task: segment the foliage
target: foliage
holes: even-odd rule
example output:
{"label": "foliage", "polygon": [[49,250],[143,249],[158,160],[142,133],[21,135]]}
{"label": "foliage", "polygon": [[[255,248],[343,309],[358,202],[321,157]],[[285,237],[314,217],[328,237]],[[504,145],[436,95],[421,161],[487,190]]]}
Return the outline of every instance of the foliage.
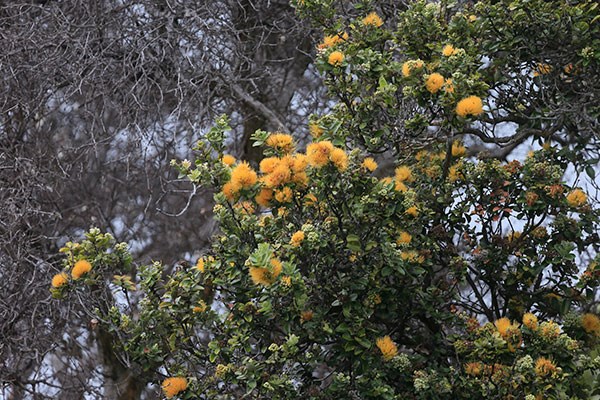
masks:
{"label": "foliage", "polygon": [[[64,272],[70,277],[75,263],[85,258],[93,267],[81,278],[53,287],[55,297],[83,296],[106,284],[124,294],[140,296],[139,309],[133,310],[122,301],[109,309],[97,309],[98,319],[118,336],[123,354],[134,364],[183,384],[165,395],[189,398],[439,399],[510,398],[587,399],[600,395],[600,322],[592,305],[600,278],[598,233],[600,217],[597,201],[567,177],[570,167],[579,170],[593,164],[596,141],[593,126],[599,105],[578,96],[583,87],[594,94],[598,69],[598,8],[590,2],[515,1],[479,2],[472,10],[449,3],[414,2],[398,16],[399,27],[390,27],[369,10],[343,28],[337,22],[320,47],[317,61],[330,89],[340,101],[331,114],[311,117],[314,140],[301,152],[291,135],[258,131],[252,137],[265,156],[257,166],[225,157],[223,141],[229,128],[224,116],[194,148],[195,161],[173,161],[181,176],[216,189],[214,213],[221,231],[194,266],[182,263],[167,277],[160,262],[140,267],[138,277],[122,275],[131,263],[124,244],[114,244],[111,238],[93,229],[81,244],[65,247]],[[507,162],[500,156],[467,157],[481,141],[512,149],[529,138],[541,145],[524,159]],[[298,1],[298,13],[333,18],[325,0]],[[515,134],[497,137],[495,127],[502,122],[515,123]],[[382,151],[395,168],[378,168],[372,156]],[[540,23],[523,26],[513,14],[525,13]],[[546,32],[566,28],[571,34],[556,37]],[[549,47],[551,38],[566,45]],[[581,134],[573,138],[573,125]]]}

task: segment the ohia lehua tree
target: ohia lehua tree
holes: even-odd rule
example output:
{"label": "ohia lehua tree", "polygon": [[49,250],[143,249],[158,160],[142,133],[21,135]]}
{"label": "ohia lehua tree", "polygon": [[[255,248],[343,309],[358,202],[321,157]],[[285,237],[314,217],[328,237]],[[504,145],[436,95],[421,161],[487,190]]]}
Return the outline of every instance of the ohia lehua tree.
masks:
{"label": "ohia lehua tree", "polygon": [[[215,190],[214,214],[221,230],[192,265],[180,264],[168,276],[160,262],[136,266],[126,245],[94,228],[79,242],[65,245],[64,269],[51,280],[55,298],[86,300],[90,314],[112,335],[123,362],[161,385],[166,398],[349,399],[600,399],[600,324],[597,293],[600,276],[599,208],[593,192],[598,153],[600,14],[594,1],[487,0],[474,4],[415,1],[400,11],[384,2],[337,2],[330,0],[297,0],[298,17],[309,18],[325,31],[314,59],[336,104],[324,115],[312,115],[307,123],[312,139],[302,147],[297,137],[285,133],[257,131],[253,138],[265,155],[256,163],[236,159],[225,150],[228,117],[220,117],[193,150],[194,161],[172,161],[174,167],[194,184]],[[517,152],[528,144],[530,153]]]}

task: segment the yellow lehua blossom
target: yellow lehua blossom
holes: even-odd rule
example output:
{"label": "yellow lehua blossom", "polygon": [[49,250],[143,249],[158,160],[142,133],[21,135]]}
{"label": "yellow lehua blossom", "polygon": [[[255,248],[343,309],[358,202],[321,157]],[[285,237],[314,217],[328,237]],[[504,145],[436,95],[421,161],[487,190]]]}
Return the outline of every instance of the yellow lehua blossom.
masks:
{"label": "yellow lehua blossom", "polygon": [[65,272],[61,272],[61,273],[54,275],[51,282],[52,287],[57,288],[61,287],[67,284],[68,282],[68,276]]}
{"label": "yellow lehua blossom", "polygon": [[328,63],[333,66],[340,66],[344,60],[345,57],[343,53],[339,51],[334,51],[329,55],[328,59]]}
{"label": "yellow lehua blossom", "polygon": [[289,168],[289,166],[284,163],[279,163],[277,167],[270,173],[263,178],[265,185],[272,188],[290,182],[292,172]]}
{"label": "yellow lehua blossom", "polygon": [[200,272],[204,273],[205,271],[205,262],[203,257],[200,257],[197,262],[196,267]]}
{"label": "yellow lehua blossom", "polygon": [[231,177],[231,182],[238,185],[241,188],[247,189],[256,183],[258,179],[256,172],[253,170],[247,162],[242,162],[232,170]]}
{"label": "yellow lehua blossom", "polygon": [[322,43],[318,45],[318,49],[323,49],[331,47],[339,43],[347,40],[349,36],[347,32],[343,32],[338,34],[329,36],[325,36]]}
{"label": "yellow lehua blossom", "polygon": [[555,374],[557,372],[557,368],[552,361],[544,357],[541,357],[536,360],[535,367],[535,373],[540,377],[544,377]]}
{"label": "yellow lehua blossom", "polygon": [[377,13],[373,12],[372,12],[365,17],[364,17],[362,21],[364,25],[371,25],[376,27],[380,27],[383,23],[382,19],[379,17]]}
{"label": "yellow lehua blossom", "polygon": [[234,182],[228,182],[222,187],[222,192],[229,201],[233,201],[240,189],[240,185]]}
{"label": "yellow lehua blossom", "polygon": [[470,21],[468,22],[473,22],[477,20],[477,16],[475,15],[469,15],[468,20]]}
{"label": "yellow lehua blossom", "polygon": [[164,380],[162,384],[162,388],[163,392],[168,399],[170,399],[187,389],[187,379],[183,377],[171,377]]}
{"label": "yellow lehua blossom", "polygon": [[378,165],[376,161],[371,157],[368,157],[364,159],[361,165],[364,168],[371,172],[375,171],[377,169]]}
{"label": "yellow lehua blossom", "polygon": [[404,251],[400,252],[400,256],[403,261],[412,262],[421,264],[425,261],[425,257],[414,250],[407,250],[409,251]]}
{"label": "yellow lehua blossom", "polygon": [[385,178],[381,178],[380,181],[382,185],[388,185],[394,182],[394,179],[391,177],[383,177]]}
{"label": "yellow lehua blossom", "polygon": [[234,156],[230,155],[227,154],[222,157],[221,162],[226,165],[230,166],[234,164],[235,164],[236,160]]}
{"label": "yellow lehua blossom", "polygon": [[541,75],[545,75],[550,73],[553,69],[551,65],[544,63],[538,63],[535,70],[533,74],[536,77]]}
{"label": "yellow lehua blossom", "polygon": [[405,212],[406,214],[411,216],[413,217],[417,217],[419,213],[419,212],[416,206],[410,206]]}
{"label": "yellow lehua blossom", "polygon": [[465,373],[472,376],[480,376],[483,371],[483,365],[479,362],[473,362],[469,363],[466,363],[464,367],[465,369]]}
{"label": "yellow lehua blossom", "polygon": [[268,207],[271,199],[272,199],[273,195],[273,191],[270,189],[266,188],[262,188],[259,193],[255,198],[256,202],[261,206],[266,207]]}
{"label": "yellow lehua blossom", "polygon": [[538,326],[538,319],[534,314],[530,313],[525,313],[523,316],[522,320],[523,324],[524,325],[531,330],[536,330]]}
{"label": "yellow lehua blossom", "polygon": [[441,89],[445,82],[445,79],[441,74],[437,73],[433,73],[429,75],[428,74],[426,81],[426,87],[429,92],[433,94],[437,92]]}
{"label": "yellow lehua blossom", "polygon": [[308,193],[304,198],[304,202],[306,206],[312,206],[316,204],[318,199],[316,197],[313,193]]}
{"label": "yellow lehua blossom", "polygon": [[600,318],[594,314],[590,313],[587,313],[581,316],[581,324],[583,328],[588,334],[592,334],[596,336],[600,336]]}
{"label": "yellow lehua blossom", "polygon": [[376,345],[382,353],[384,360],[388,361],[395,357],[399,353],[396,345],[388,335],[383,337],[376,340]]}
{"label": "yellow lehua blossom", "polygon": [[471,115],[475,116],[480,115],[483,111],[483,105],[482,101],[479,97],[475,96],[470,96],[459,101],[456,107],[456,114],[462,117],[466,117],[467,115]]}
{"label": "yellow lehua blossom", "polygon": [[200,300],[197,306],[193,307],[192,311],[195,313],[201,313],[207,310],[208,307],[204,300]]}
{"label": "yellow lehua blossom", "polygon": [[583,205],[587,202],[587,195],[580,189],[575,189],[569,193],[566,197],[566,199],[569,205],[573,207],[579,207]]}
{"label": "yellow lehua blossom", "polygon": [[466,148],[460,142],[456,141],[454,143],[453,141],[451,152],[453,157],[463,157],[466,153]]}
{"label": "yellow lehua blossom", "polygon": [[268,286],[275,282],[275,281],[280,274],[282,270],[282,264],[278,259],[274,258],[270,260],[271,268],[250,267],[249,272],[252,280],[255,285],[259,285]]}
{"label": "yellow lehua blossom", "polygon": [[546,321],[541,323],[539,327],[539,331],[544,338],[549,339],[553,339],[557,338],[560,334],[560,328],[555,322],[551,321]]}
{"label": "yellow lehua blossom", "polygon": [[259,167],[260,171],[266,174],[273,172],[274,169],[279,165],[280,161],[281,160],[277,157],[267,157],[260,161]]}
{"label": "yellow lehua blossom", "polygon": [[449,44],[445,46],[444,46],[442,50],[442,54],[447,57],[449,57],[455,54],[456,53],[456,49],[451,45]]}
{"label": "yellow lehua blossom", "polygon": [[334,148],[333,144],[329,141],[322,141],[320,142],[312,143],[307,146],[306,153],[308,159],[308,163],[316,167],[322,167],[328,163],[330,154]]}
{"label": "yellow lehua blossom", "polygon": [[303,172],[304,172],[306,168],[308,165],[308,159],[306,155],[299,153],[298,153],[293,156],[293,162],[291,166],[292,171],[296,173]]}
{"label": "yellow lehua blossom", "polygon": [[419,59],[415,60],[410,60],[402,64],[402,73],[404,77],[409,77],[414,70],[423,68],[425,64],[422,60]]}
{"label": "yellow lehua blossom", "polygon": [[408,187],[401,181],[397,180],[393,181],[395,182],[394,188],[395,190],[403,193],[407,191],[408,189]]}
{"label": "yellow lehua blossom", "polygon": [[494,322],[494,324],[496,327],[501,336],[503,336],[503,337],[507,335],[509,330],[513,326],[511,322],[508,318],[504,317],[499,319]]}
{"label": "yellow lehua blossom", "polygon": [[454,93],[455,89],[453,82],[454,81],[450,78],[449,78],[445,80],[444,87],[444,91],[447,93]]}
{"label": "yellow lehua blossom", "polygon": [[309,125],[309,132],[313,137],[314,138],[318,138],[322,135],[324,131],[318,124],[314,123],[310,124]]}
{"label": "yellow lehua blossom", "polygon": [[330,155],[330,159],[339,170],[342,171],[346,170],[348,166],[348,157],[346,153],[343,149],[339,148],[335,148],[331,151]]}
{"label": "yellow lehua blossom", "polygon": [[305,233],[301,230],[299,230],[292,235],[290,243],[292,246],[296,247],[300,246],[303,241],[305,238]]}
{"label": "yellow lehua blossom", "polygon": [[400,245],[406,245],[410,243],[412,239],[412,237],[408,232],[402,231],[399,234],[399,236],[396,242]]}
{"label": "yellow lehua blossom", "polygon": [[412,180],[412,173],[411,169],[407,166],[400,166],[395,169],[395,178],[396,180],[401,182],[410,181]]}
{"label": "yellow lehua blossom", "polygon": [[91,271],[92,267],[92,265],[86,260],[80,260],[75,263],[75,264],[71,272],[71,275],[74,281],[80,278],[84,275]]}
{"label": "yellow lehua blossom", "polygon": [[313,311],[309,310],[307,310],[301,312],[301,320],[302,324],[304,322],[310,321],[312,320],[314,315]]}
{"label": "yellow lehua blossom", "polygon": [[281,279],[282,285],[287,286],[285,287],[290,287],[292,282],[290,276],[283,276]]}
{"label": "yellow lehua blossom", "polygon": [[265,143],[268,146],[282,151],[286,153],[290,153],[294,148],[294,144],[292,136],[288,134],[280,133],[272,133],[267,139]]}
{"label": "yellow lehua blossom", "polygon": [[460,170],[462,166],[462,163],[458,163],[451,166],[450,167],[448,173],[448,178],[450,182],[455,182],[463,178],[464,178],[464,176]]}
{"label": "yellow lehua blossom", "polygon": [[286,203],[291,201],[293,197],[293,193],[291,189],[290,188],[286,186],[280,190],[275,191],[275,195],[274,196],[277,201],[281,203]]}

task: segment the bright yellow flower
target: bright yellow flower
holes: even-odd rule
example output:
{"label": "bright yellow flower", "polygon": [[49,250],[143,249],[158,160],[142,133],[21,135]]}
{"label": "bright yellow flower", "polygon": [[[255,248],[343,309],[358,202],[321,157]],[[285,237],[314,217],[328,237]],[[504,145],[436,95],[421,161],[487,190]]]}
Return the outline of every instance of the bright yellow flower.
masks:
{"label": "bright yellow flower", "polygon": [[234,164],[236,161],[235,157],[227,154],[223,156],[221,160],[223,164],[230,166]]}
{"label": "bright yellow flower", "polygon": [[453,158],[454,157],[463,157],[466,153],[466,149],[460,142],[456,141],[452,144],[452,150],[451,150]]}
{"label": "bright yellow flower", "polygon": [[454,81],[450,78],[449,78],[445,80],[444,89],[445,92],[448,93],[454,93],[455,89],[453,82]]}
{"label": "bright yellow flower", "polygon": [[412,173],[411,169],[407,166],[400,166],[395,169],[395,178],[396,180],[401,182],[410,181],[412,180]]}
{"label": "bright yellow flower", "polygon": [[504,337],[506,336],[508,332],[512,327],[513,326],[511,322],[508,318],[504,317],[497,320],[494,323],[499,333]]}
{"label": "bright yellow flower", "polygon": [[338,170],[343,171],[347,169],[348,165],[348,157],[344,150],[340,148],[335,148],[331,151],[330,155],[330,159],[338,169]]}
{"label": "bright yellow flower", "polygon": [[334,51],[329,55],[328,59],[328,63],[333,66],[340,66],[344,60],[345,57],[343,53],[339,51]]}
{"label": "bright yellow flower", "polygon": [[540,377],[544,377],[555,374],[557,372],[557,368],[552,361],[544,357],[541,357],[536,360],[535,366],[535,370],[536,374]]}
{"label": "bright yellow flower", "polygon": [[289,168],[285,163],[280,163],[270,174],[266,175],[263,179],[264,182],[267,187],[272,188],[289,182],[291,178],[292,173]]}
{"label": "bright yellow flower", "polygon": [[322,167],[328,163],[330,154],[334,148],[333,144],[329,141],[322,141],[320,142],[312,143],[307,146],[306,153],[308,159],[308,163],[316,167]]}
{"label": "bright yellow flower", "polygon": [[465,373],[472,376],[478,376],[482,373],[483,369],[483,365],[479,362],[472,362],[470,363],[466,363],[464,367],[465,369]]}
{"label": "bright yellow flower", "polygon": [[204,300],[200,300],[197,306],[193,307],[192,311],[195,313],[201,313],[207,310],[208,307]]}
{"label": "bright yellow flower", "polygon": [[540,324],[539,331],[544,338],[549,339],[553,339],[557,338],[560,334],[560,328],[555,322],[551,321],[545,321]]}
{"label": "bright yellow flower", "polygon": [[405,212],[407,215],[411,215],[413,217],[417,217],[419,213],[419,212],[416,206],[411,206],[413,207],[409,207]]}
{"label": "bright yellow flower", "polygon": [[61,273],[54,275],[51,282],[52,287],[57,288],[58,288],[67,284],[68,282],[68,276],[65,272],[61,272]]}
{"label": "bright yellow flower", "polygon": [[75,263],[75,264],[71,272],[71,273],[73,280],[76,280],[80,278],[85,274],[86,274],[91,271],[92,267],[92,265],[86,260],[80,260]]}
{"label": "bright yellow flower", "polygon": [[592,313],[587,313],[581,316],[581,324],[583,328],[588,334],[592,334],[596,336],[600,336],[600,318]]}
{"label": "bright yellow flower", "polygon": [[223,185],[222,192],[229,201],[233,201],[235,197],[241,188],[239,184],[230,181]]}
{"label": "bright yellow flower", "polygon": [[283,151],[285,153],[290,153],[294,148],[294,144],[292,136],[287,134],[279,133],[274,133],[269,136],[265,142],[267,146]]}
{"label": "bright yellow flower", "polygon": [[205,262],[203,257],[200,257],[197,262],[196,267],[200,272],[204,273],[205,269]]}
{"label": "bright yellow flower", "polygon": [[292,246],[296,247],[300,246],[304,239],[305,239],[305,235],[303,231],[301,230],[299,230],[292,235],[290,243]]}
{"label": "bright yellow flower", "polygon": [[394,180],[395,184],[394,188],[395,190],[403,193],[407,191],[408,189],[408,188],[402,181]]}
{"label": "bright yellow flower", "polygon": [[401,231],[397,240],[397,244],[402,245],[406,245],[410,243],[412,239],[412,237],[408,232],[402,231]]}
{"label": "bright yellow flower", "polygon": [[419,59],[415,60],[410,60],[402,64],[402,73],[404,77],[409,77],[414,70],[423,68],[425,64],[422,60]]}
{"label": "bright yellow flower", "polygon": [[291,201],[293,197],[293,193],[291,189],[290,188],[286,186],[280,190],[275,191],[275,192],[274,196],[277,201],[281,203],[286,203]]}
{"label": "bright yellow flower", "polygon": [[183,377],[171,377],[164,380],[162,384],[162,388],[163,392],[168,399],[170,399],[187,389],[187,379]]}
{"label": "bright yellow flower", "polygon": [[296,173],[304,172],[306,168],[308,165],[308,159],[306,155],[299,153],[298,153],[293,156],[291,167],[292,171]]}
{"label": "bright yellow flower", "polygon": [[282,264],[278,259],[274,258],[270,260],[271,268],[250,267],[249,272],[252,280],[255,285],[259,285],[268,286],[275,282],[275,281],[280,274],[282,270]]}
{"label": "bright yellow flower", "polygon": [[444,46],[442,50],[442,54],[447,57],[449,57],[455,54],[456,53],[456,49],[451,45],[449,44],[445,46]]}
{"label": "bright yellow flower", "polygon": [[533,74],[536,77],[541,75],[545,75],[550,73],[553,69],[551,65],[543,63],[538,63],[535,70]]}
{"label": "bright yellow flower", "polygon": [[314,205],[316,204],[318,200],[314,194],[313,193],[309,193],[304,197],[304,201],[305,205],[309,207]]}
{"label": "bright yellow flower", "polygon": [[456,114],[462,117],[466,117],[467,115],[471,115],[475,116],[480,115],[483,111],[483,105],[482,101],[479,97],[475,96],[470,96],[465,98],[458,102],[456,109]]}
{"label": "bright yellow flower", "polygon": [[361,165],[364,168],[371,172],[375,171],[377,169],[378,165],[375,160],[371,157],[368,157],[364,159]]}
{"label": "bright yellow flower", "polygon": [[343,32],[335,35],[329,36],[325,36],[322,43],[318,45],[318,49],[323,49],[331,47],[339,43],[347,40],[349,36],[347,32]]}
{"label": "bright yellow flower", "polygon": [[426,80],[426,87],[429,92],[433,94],[439,91],[445,83],[445,79],[441,74],[437,73],[433,73],[429,75],[428,76]]}
{"label": "bright yellow flower", "polygon": [[583,205],[587,202],[587,195],[580,189],[575,189],[569,193],[566,198],[569,205],[573,207],[579,207]]}
{"label": "bright yellow flower", "polygon": [[255,198],[256,201],[260,206],[267,207],[269,206],[269,203],[273,196],[273,193],[271,189],[266,188],[262,188],[258,195]]}
{"label": "bright yellow flower", "polygon": [[232,170],[231,177],[231,182],[238,185],[241,188],[247,189],[256,183],[258,179],[256,172],[251,168],[247,162],[242,162]]}
{"label": "bright yellow flower", "polygon": [[281,160],[277,157],[267,157],[269,158],[264,158],[260,163],[259,165],[260,171],[266,174],[273,172],[274,169],[279,165],[280,161]]}
{"label": "bright yellow flower", "polygon": [[461,171],[462,164],[460,162],[451,166],[450,167],[448,173],[448,178],[450,182],[455,182],[463,178],[464,176]]}
{"label": "bright yellow flower", "polygon": [[538,319],[534,314],[530,313],[527,313],[523,315],[522,321],[525,326],[531,330],[536,330],[538,326]]}
{"label": "bright yellow flower", "polygon": [[380,27],[383,23],[382,19],[379,17],[377,13],[373,12],[372,12],[366,16],[362,21],[364,25],[371,25],[376,27]]}
{"label": "bright yellow flower", "polygon": [[384,360],[388,361],[395,357],[399,353],[396,345],[391,339],[388,335],[383,337],[376,340],[376,345],[382,353]]}

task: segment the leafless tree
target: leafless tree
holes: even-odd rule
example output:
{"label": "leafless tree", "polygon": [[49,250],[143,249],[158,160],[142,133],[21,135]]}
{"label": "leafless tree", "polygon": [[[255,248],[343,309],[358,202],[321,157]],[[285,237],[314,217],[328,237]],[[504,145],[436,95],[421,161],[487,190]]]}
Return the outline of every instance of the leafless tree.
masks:
{"label": "leafless tree", "polygon": [[[303,133],[306,115],[323,105],[310,55],[314,45],[311,28],[299,21],[287,0],[221,0],[205,2],[165,0],[31,1],[4,1],[0,7],[0,217],[0,397],[13,398],[139,398],[145,387],[145,380],[126,370],[111,353],[111,335],[93,328],[94,323],[85,318],[85,304],[59,305],[49,297],[49,279],[59,268],[58,247],[93,224],[111,232],[118,240],[132,243],[139,260],[161,259],[168,263],[202,248],[214,228],[210,218],[211,193],[196,192],[187,183],[178,181],[168,166],[171,157],[184,157],[215,115],[225,113],[232,115],[231,152],[238,157],[257,158],[247,140],[257,128]],[[187,201],[195,193],[195,202]]]}

